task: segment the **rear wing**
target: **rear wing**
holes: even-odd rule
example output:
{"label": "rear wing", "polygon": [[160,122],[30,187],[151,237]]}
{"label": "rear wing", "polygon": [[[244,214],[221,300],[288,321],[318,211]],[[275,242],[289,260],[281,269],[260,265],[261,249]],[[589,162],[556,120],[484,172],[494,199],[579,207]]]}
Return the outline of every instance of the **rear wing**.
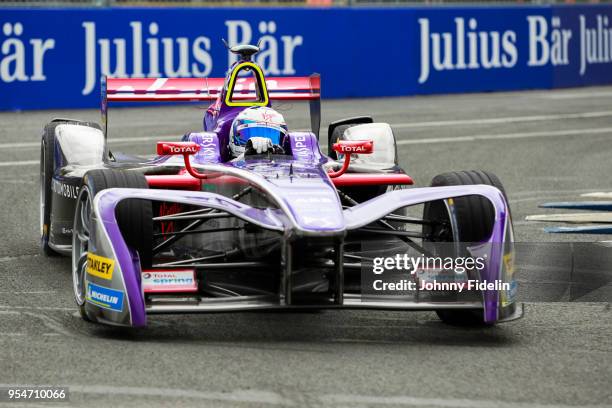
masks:
{"label": "rear wing", "polygon": [[[103,96],[110,102],[145,102],[168,101],[211,101],[217,98],[222,91],[225,82],[225,78],[106,78],[105,88],[103,80]],[[320,99],[320,77],[317,73],[307,77],[272,77],[266,78],[266,86],[270,100],[309,100]],[[247,99],[255,97],[255,81],[251,78],[238,78],[234,90],[234,97],[238,98]]]}
{"label": "rear wing", "polygon": [[[225,78],[109,78],[103,77],[101,85],[102,101],[101,106],[103,126],[106,134],[107,110],[109,102],[186,102],[213,101],[222,93],[225,82]],[[266,86],[270,100],[283,101],[309,101],[310,108],[311,124],[314,133],[319,137],[320,117],[320,74],[313,74],[307,77],[272,77],[266,78]],[[255,82],[253,78],[238,78],[234,87],[233,97],[240,99],[251,99],[255,97]]]}

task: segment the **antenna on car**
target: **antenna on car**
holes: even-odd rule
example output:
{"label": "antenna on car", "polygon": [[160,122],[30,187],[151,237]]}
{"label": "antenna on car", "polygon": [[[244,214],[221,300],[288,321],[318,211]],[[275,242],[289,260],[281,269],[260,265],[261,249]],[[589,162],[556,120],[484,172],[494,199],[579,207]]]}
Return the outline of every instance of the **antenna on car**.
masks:
{"label": "antenna on car", "polygon": [[251,61],[253,55],[260,51],[259,45],[261,42],[261,40],[259,41],[257,46],[248,44],[243,44],[232,46],[230,47],[226,40],[222,38],[222,42],[229,51],[240,56],[240,61]]}

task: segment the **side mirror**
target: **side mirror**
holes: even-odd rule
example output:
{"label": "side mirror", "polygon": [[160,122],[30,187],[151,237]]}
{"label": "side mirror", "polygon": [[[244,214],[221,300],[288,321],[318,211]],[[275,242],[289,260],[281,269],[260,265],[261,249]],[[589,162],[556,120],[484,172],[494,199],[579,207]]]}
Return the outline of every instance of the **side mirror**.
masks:
{"label": "side mirror", "polygon": [[207,174],[201,173],[192,168],[189,156],[196,154],[200,150],[200,146],[196,143],[192,142],[157,142],[157,155],[182,155],[184,159],[185,168],[190,175],[198,179],[205,179],[209,176]]}
{"label": "side mirror", "polygon": [[195,154],[199,151],[200,147],[198,144],[191,142],[157,142],[157,155],[191,155]]}
{"label": "side mirror", "polygon": [[352,141],[340,141],[334,144],[333,145],[333,150],[339,153],[344,154],[344,162],[340,170],[336,171],[332,171],[328,173],[329,178],[333,178],[338,177],[345,173],[349,166],[350,162],[350,158],[351,154],[371,154],[373,151],[373,140],[354,140]]}
{"label": "side mirror", "polygon": [[339,153],[344,154],[369,154],[373,153],[373,141],[369,140],[343,140],[333,144],[333,150]]}

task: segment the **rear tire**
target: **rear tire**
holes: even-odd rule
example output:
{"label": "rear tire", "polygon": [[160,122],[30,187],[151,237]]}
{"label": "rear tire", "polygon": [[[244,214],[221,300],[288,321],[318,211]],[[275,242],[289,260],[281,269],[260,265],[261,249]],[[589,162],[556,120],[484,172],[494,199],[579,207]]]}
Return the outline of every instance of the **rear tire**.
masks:
{"label": "rear tire", "polygon": [[[144,176],[139,173],[109,169],[97,169],[86,173],[77,201],[73,231],[72,266],[74,295],[81,315],[86,321],[91,321],[85,311],[85,286],[86,258],[89,247],[89,234],[93,199],[101,191],[111,188],[132,188],[147,189],[148,185]],[[120,202],[116,209],[116,216],[118,225],[127,246],[138,252],[142,269],[150,267],[152,263],[153,223],[152,203],[146,200],[128,199]]]}
{"label": "rear tire", "polygon": [[98,124],[90,122],[82,122],[74,120],[64,119],[55,119],[45,126],[41,140],[40,159],[40,221],[41,249],[44,255],[49,256],[56,256],[59,254],[50,247],[49,242],[51,228],[52,202],[52,179],[55,169],[55,130],[58,125],[67,124],[72,124],[101,129]]}
{"label": "rear tire", "polygon": [[[494,223],[494,206],[486,199],[478,195],[453,198],[457,224],[457,235],[460,242],[481,242],[490,236]],[[500,180],[495,174],[479,170],[465,171],[444,173],[434,177],[430,187],[484,184],[498,188],[507,200],[505,190]],[[491,325],[484,322],[483,310],[454,310],[446,309],[436,311],[439,318],[445,323],[460,326],[486,326]],[[424,204],[423,218],[427,220],[433,220],[448,224],[450,220],[444,201],[436,201]],[[433,241],[444,242],[453,242],[453,232],[440,227],[424,226],[423,231],[425,235],[430,235],[434,237]]]}
{"label": "rear tire", "polygon": [[59,255],[49,246],[49,240],[51,221],[51,198],[52,178],[54,171],[54,145],[55,139],[54,132],[55,126],[51,129],[48,125],[44,131],[41,142],[40,155],[40,230],[41,238],[40,243],[43,254],[47,256],[55,256]]}

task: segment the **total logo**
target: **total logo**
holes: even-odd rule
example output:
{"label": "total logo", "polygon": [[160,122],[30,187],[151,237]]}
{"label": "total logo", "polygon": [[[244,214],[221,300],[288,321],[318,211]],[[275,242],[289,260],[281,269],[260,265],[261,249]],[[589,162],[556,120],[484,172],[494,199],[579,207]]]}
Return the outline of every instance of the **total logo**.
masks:
{"label": "total logo", "polygon": [[186,146],[177,146],[169,145],[168,148],[171,154],[174,154],[179,153],[177,154],[185,153],[194,154],[198,151],[198,147]]}
{"label": "total logo", "polygon": [[341,146],[340,148],[342,152],[347,153],[360,153],[368,151],[370,149],[368,149],[364,146]]}
{"label": "total logo", "polygon": [[142,278],[142,285],[144,293],[183,292],[197,292],[197,281],[195,278],[195,272],[192,270],[176,270],[152,271],[143,271]]}
{"label": "total logo", "polygon": [[158,155],[166,155],[193,154],[197,153],[200,147],[196,144],[192,142],[158,142],[157,147],[157,151]]}
{"label": "total logo", "polygon": [[373,152],[373,141],[344,141],[334,144],[333,149],[340,153],[357,153],[368,154]]}

